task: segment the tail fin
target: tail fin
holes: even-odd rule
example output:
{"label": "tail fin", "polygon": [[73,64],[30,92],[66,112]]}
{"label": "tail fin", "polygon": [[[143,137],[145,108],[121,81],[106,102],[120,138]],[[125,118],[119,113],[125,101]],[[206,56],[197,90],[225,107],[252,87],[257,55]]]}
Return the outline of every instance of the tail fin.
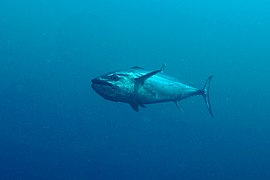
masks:
{"label": "tail fin", "polygon": [[209,76],[205,83],[205,84],[202,90],[203,91],[202,95],[204,99],[208,110],[211,116],[214,118],[214,117],[211,106],[209,98],[209,91],[211,79],[213,78],[212,74],[211,76]]}

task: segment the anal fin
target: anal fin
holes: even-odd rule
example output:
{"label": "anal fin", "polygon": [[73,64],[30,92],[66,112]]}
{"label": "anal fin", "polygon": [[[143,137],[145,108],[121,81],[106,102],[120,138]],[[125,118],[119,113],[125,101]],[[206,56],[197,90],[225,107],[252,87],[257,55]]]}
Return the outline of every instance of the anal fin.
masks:
{"label": "anal fin", "polygon": [[175,101],[175,103],[178,109],[182,112],[183,112],[183,110],[180,106],[178,101]]}

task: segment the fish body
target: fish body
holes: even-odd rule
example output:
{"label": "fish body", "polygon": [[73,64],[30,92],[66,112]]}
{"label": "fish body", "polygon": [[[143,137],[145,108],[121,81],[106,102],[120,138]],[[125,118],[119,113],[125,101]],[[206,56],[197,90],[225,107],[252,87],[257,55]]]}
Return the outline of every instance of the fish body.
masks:
{"label": "fish body", "polygon": [[213,115],[209,99],[209,89],[210,83],[212,76],[208,78],[203,89],[199,89],[182,83],[178,80],[164,74],[163,73],[164,66],[161,67],[161,69],[154,71],[149,71],[137,66],[136,66],[129,69],[111,72],[103,75],[96,78],[92,79],[92,88],[101,96],[106,99],[111,101],[129,103],[134,110],[138,111],[140,107],[145,107],[145,104],[149,104],[165,102],[174,102],[180,110],[179,101],[192,96],[199,95],[203,95],[207,107],[212,117]]}

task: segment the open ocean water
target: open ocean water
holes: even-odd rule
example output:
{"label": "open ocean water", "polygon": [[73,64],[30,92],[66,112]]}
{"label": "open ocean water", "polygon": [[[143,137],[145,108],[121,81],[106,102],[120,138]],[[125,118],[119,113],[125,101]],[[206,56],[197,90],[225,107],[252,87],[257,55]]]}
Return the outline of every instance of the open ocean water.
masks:
{"label": "open ocean water", "polygon": [[[196,0],[98,0],[57,0],[2,0],[0,4],[0,174],[0,180],[59,179],[84,180],[201,180],[226,180],[230,179],[257,180],[270,180],[270,10],[270,2],[266,0],[223,0],[219,1],[211,0],[202,1]],[[90,86],[91,79],[109,71],[128,68],[137,65],[150,70],[158,70],[163,63],[167,65],[164,73],[200,89],[209,75],[214,75],[210,90],[210,96],[215,117],[211,118],[206,108],[202,97],[192,97],[180,102],[184,112],[179,112],[174,103],[165,103],[150,105],[136,113],[126,104],[109,102],[97,95]]]}

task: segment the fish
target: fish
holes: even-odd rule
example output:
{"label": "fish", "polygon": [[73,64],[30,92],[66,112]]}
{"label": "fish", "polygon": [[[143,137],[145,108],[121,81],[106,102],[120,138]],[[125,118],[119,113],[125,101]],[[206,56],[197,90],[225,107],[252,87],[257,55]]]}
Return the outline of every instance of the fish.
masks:
{"label": "fish", "polygon": [[182,100],[193,96],[200,95],[202,96],[205,102],[207,108],[211,116],[214,117],[211,106],[209,97],[209,93],[210,83],[214,75],[209,76],[206,81],[202,89],[199,89],[182,83],[178,80],[174,78],[164,74],[165,65],[162,65],[160,69],[152,71],[150,71],[138,66],[135,66],[131,68],[122,70],[110,72],[92,79],[91,82],[91,86],[94,91],[102,97],[107,100],[115,102],[120,102],[130,104],[130,105],[134,111],[138,112],[140,107],[145,108],[147,104],[161,103],[166,102],[174,102],[179,110],[182,111],[179,102]]}

